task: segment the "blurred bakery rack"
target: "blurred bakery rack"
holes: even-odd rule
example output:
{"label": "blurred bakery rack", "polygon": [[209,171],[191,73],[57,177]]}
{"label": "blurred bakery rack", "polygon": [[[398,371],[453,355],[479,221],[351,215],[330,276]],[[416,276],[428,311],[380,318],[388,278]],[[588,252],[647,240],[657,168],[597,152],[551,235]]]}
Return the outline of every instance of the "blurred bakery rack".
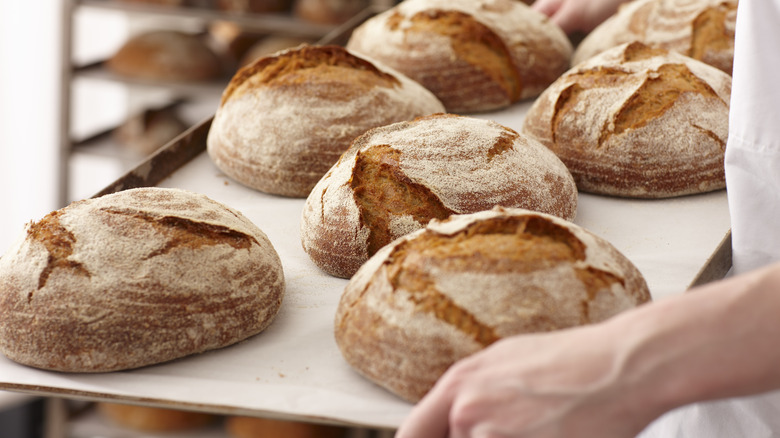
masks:
{"label": "blurred bakery rack", "polygon": [[[362,6],[349,16],[319,20],[306,17],[297,11],[296,2],[313,2],[309,0],[63,0],[61,52],[62,58],[59,134],[59,203],[63,206],[74,200],[88,197],[142,161],[150,152],[148,144],[141,148],[136,147],[139,141],[150,142],[145,138],[137,141],[127,139],[154,119],[176,117],[183,127],[195,125],[215,112],[222,91],[239,64],[239,59],[229,59],[218,50],[235,50],[231,55],[238,56],[236,46],[248,50],[249,42],[272,37],[287,37],[313,42],[343,44],[351,29],[371,15],[393,5],[396,0],[349,0],[354,4],[359,2]],[[221,74],[207,80],[173,80],[142,78],[119,74],[106,66],[107,62],[132,36],[155,30],[179,31],[207,38],[210,45],[224,62]],[[273,12],[260,12],[255,5],[286,3],[285,9]],[[117,135],[117,128],[125,125],[124,133]],[[241,44],[225,47],[242,38]]]}
{"label": "blurred bakery rack", "polygon": [[[100,189],[145,161],[155,151],[128,147],[127,137],[155,118],[176,116],[181,126],[172,138],[191,127],[195,131],[214,114],[222,92],[238,65],[228,65],[220,75],[209,80],[189,81],[146,79],[121,75],[106,67],[106,62],[131,36],[153,30],[175,30],[202,36],[229,36],[237,30],[258,39],[273,36],[296,38],[319,43],[344,44],[351,30],[367,18],[393,5],[395,0],[364,0],[365,6],[337,23],[323,23],[300,18],[289,8],[280,12],[251,12],[219,9],[218,2],[240,9],[255,0],[234,1],[222,0],[62,0],[61,77],[59,123],[59,203],[63,206],[74,200],[92,196]],[[84,403],[71,398],[45,398],[45,437],[145,437],[158,435],[132,431],[113,425],[90,411],[73,413],[72,406]],[[227,435],[219,425],[167,436],[222,438]],[[354,427],[347,432],[349,437],[375,436],[377,432]]]}

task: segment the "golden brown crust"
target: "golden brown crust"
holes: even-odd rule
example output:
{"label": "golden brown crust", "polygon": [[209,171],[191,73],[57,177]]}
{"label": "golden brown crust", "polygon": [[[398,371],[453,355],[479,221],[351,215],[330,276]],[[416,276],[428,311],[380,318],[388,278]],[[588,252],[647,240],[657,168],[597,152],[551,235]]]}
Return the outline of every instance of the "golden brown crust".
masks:
{"label": "golden brown crust", "polygon": [[570,70],[546,90],[529,110],[524,121],[523,132],[544,144],[556,153],[572,172],[580,190],[595,193],[628,197],[657,198],[672,197],[721,189],[726,186],[723,165],[728,128],[730,77],[715,68],[675,53],[637,43],[615,47]]}
{"label": "golden brown crust", "polygon": [[572,64],[578,64],[614,46],[637,41],[649,46],[672,50],[691,57],[731,74],[733,63],[734,41],[736,21],[737,0],[639,0],[621,6],[618,12],[595,29],[582,41],[573,55]]}
{"label": "golden brown crust", "polygon": [[[230,81],[222,96],[221,106],[231,99],[236,99],[260,87],[277,87],[292,86],[309,83],[322,83],[326,84],[336,82],[347,72],[365,72],[369,74],[355,76],[357,88],[343,98],[347,100],[374,87],[394,88],[400,85],[400,81],[391,74],[381,71],[368,61],[354,56],[337,46],[315,46],[303,45],[296,49],[284,51],[275,55],[258,59],[250,65],[239,70]],[[331,98],[343,97],[335,95]]]}
{"label": "golden brown crust", "polygon": [[202,81],[209,80],[219,77],[222,73],[222,66],[218,57],[205,43],[200,37],[183,32],[170,30],[156,30],[146,32],[133,36],[124,43],[117,52],[106,61],[106,67],[117,74],[142,79],[172,81]]}
{"label": "golden brown crust", "polygon": [[98,411],[112,422],[119,426],[139,431],[150,432],[178,432],[202,428],[216,421],[217,415],[200,412],[132,405],[102,402],[97,404]]}
{"label": "golden brown crust", "polygon": [[307,199],[302,216],[301,235],[303,247],[315,263],[331,275],[348,278],[376,251],[393,240],[422,227],[431,219],[443,219],[454,213],[469,213],[489,209],[496,205],[527,208],[572,219],[576,213],[577,193],[573,179],[561,161],[543,146],[506,127],[490,121],[447,114],[437,114],[370,130],[356,139],[351,147],[317,185]]}
{"label": "golden brown crust", "polygon": [[443,219],[455,213],[443,205],[436,195],[423,185],[414,182],[405,175],[400,166],[400,152],[384,144],[370,149],[357,152],[355,167],[349,184],[354,193],[356,202],[361,210],[361,221],[369,230],[368,253],[373,254],[396,237],[391,233],[393,216],[410,215],[416,222],[425,223],[432,218]]}
{"label": "golden brown crust", "polygon": [[280,306],[284,292],[284,280],[281,262],[267,237],[241,214],[201,195],[174,189],[145,188],[129,190],[91,200],[76,202],[28,226],[27,232],[0,261],[0,305],[5,310],[0,317],[0,351],[13,360],[33,367],[68,372],[105,372],[146,366],[229,345],[258,333],[271,323]]}
{"label": "golden brown crust", "polygon": [[440,98],[449,113],[463,113],[484,111],[501,108],[522,99],[536,96],[568,67],[572,48],[564,33],[543,16],[522,3],[510,0],[451,1],[431,0],[414,0],[404,2],[386,12],[368,20],[353,32],[347,47],[385,63],[418,81]]}
{"label": "golden brown crust", "polygon": [[393,242],[370,259],[348,283],[337,310],[335,336],[342,353],[349,364],[364,376],[409,401],[418,401],[452,363],[505,337],[525,333],[549,331],[598,322],[650,300],[649,292],[641,273],[609,243],[573,224],[554,217],[525,210],[497,208],[491,211],[453,217],[445,221],[433,221],[424,229]]}
{"label": "golden brown crust", "polygon": [[304,197],[347,148],[354,138],[371,128],[443,111],[442,103],[422,86],[396,72],[356,56],[338,46],[303,46],[258,60],[237,73],[226,89],[210,130],[208,140],[208,154],[220,169],[243,184],[261,191],[290,197]]}
{"label": "golden brown crust", "polygon": [[347,431],[344,427],[291,421],[278,420],[255,417],[230,416],[225,419],[225,427],[228,434],[231,438],[262,438],[273,437],[296,438],[341,438],[346,436]]}

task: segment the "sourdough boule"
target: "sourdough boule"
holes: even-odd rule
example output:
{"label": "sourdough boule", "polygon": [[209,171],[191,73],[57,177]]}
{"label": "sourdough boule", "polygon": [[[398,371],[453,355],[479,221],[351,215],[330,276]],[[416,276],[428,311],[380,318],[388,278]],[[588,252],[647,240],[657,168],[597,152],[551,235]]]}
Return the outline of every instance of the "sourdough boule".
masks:
{"label": "sourdough boule", "polygon": [[105,372],[141,367],[227,346],[261,332],[271,323],[281,305],[285,286],[281,262],[271,243],[263,232],[239,212],[199,194],[177,189],[144,188],[128,190],[71,204],[27,225],[24,233],[0,260],[0,351],[11,360],[37,368],[69,372]]}
{"label": "sourdough boule", "polygon": [[580,191],[613,196],[644,198],[666,198],[719,190],[725,187],[724,160],[728,131],[731,79],[729,75],[709,65],[678,53],[634,42],[615,47],[574,67],[559,78],[533,103],[523,122],[522,132],[551,149],[566,165],[574,177]]}
{"label": "sourdough boule", "polygon": [[423,227],[433,218],[444,219],[450,215],[488,210],[496,206],[519,207],[551,214],[570,220],[576,215],[578,194],[573,178],[559,158],[539,143],[507,127],[493,121],[449,114],[435,114],[370,130],[355,140],[350,148],[313,189],[302,209],[301,238],[303,249],[321,269],[334,276],[349,277],[377,250],[397,238]]}
{"label": "sourdough boule", "polygon": [[598,322],[648,301],[650,297],[644,278],[634,265],[607,241],[572,223],[553,216],[525,210],[497,208],[491,211],[454,216],[444,221],[433,221],[424,229],[399,239],[382,249],[364,265],[347,284],[338,306],[335,322],[335,339],[347,363],[366,378],[409,401],[418,401],[453,363],[503,338],[524,333],[549,331]]}

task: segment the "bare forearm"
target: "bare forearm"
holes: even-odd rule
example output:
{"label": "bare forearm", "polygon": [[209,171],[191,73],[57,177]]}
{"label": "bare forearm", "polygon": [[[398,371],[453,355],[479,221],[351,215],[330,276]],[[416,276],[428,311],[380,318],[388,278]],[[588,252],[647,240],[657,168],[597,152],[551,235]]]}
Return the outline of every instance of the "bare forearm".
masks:
{"label": "bare forearm", "polygon": [[650,410],[647,415],[657,415],[672,408],[693,402],[746,395],[780,388],[780,349],[777,344],[780,333],[780,264],[748,274],[704,286],[678,297],[667,299],[614,319],[608,323],[611,331],[622,334],[619,338],[622,346],[618,358],[619,368],[627,387],[636,397],[630,398],[638,410]]}
{"label": "bare forearm", "polygon": [[668,410],[693,402],[752,394],[780,387],[780,349],[775,345],[780,331],[780,264],[770,268],[716,283],[626,312],[600,324],[547,333],[523,335],[507,338],[453,365],[415,409],[399,431],[398,438],[461,436],[526,436],[539,438],[581,436],[633,437],[652,421]]}

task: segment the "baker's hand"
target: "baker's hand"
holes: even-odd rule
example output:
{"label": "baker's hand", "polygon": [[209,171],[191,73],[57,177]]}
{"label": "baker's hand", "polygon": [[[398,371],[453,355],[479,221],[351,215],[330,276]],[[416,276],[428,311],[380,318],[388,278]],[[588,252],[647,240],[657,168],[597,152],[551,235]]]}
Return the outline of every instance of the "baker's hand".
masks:
{"label": "baker's hand", "polygon": [[575,32],[589,32],[617,11],[619,5],[626,0],[536,0],[532,5],[533,8],[545,14],[550,17],[551,21],[560,26],[567,34],[571,34]]}
{"label": "baker's hand", "polygon": [[622,362],[611,343],[614,337],[604,333],[603,328],[596,326],[543,334],[517,336],[500,341],[480,352],[453,365],[428,394],[413,410],[397,433],[396,438],[533,437],[635,437],[652,418],[636,414],[636,399],[621,378]]}

